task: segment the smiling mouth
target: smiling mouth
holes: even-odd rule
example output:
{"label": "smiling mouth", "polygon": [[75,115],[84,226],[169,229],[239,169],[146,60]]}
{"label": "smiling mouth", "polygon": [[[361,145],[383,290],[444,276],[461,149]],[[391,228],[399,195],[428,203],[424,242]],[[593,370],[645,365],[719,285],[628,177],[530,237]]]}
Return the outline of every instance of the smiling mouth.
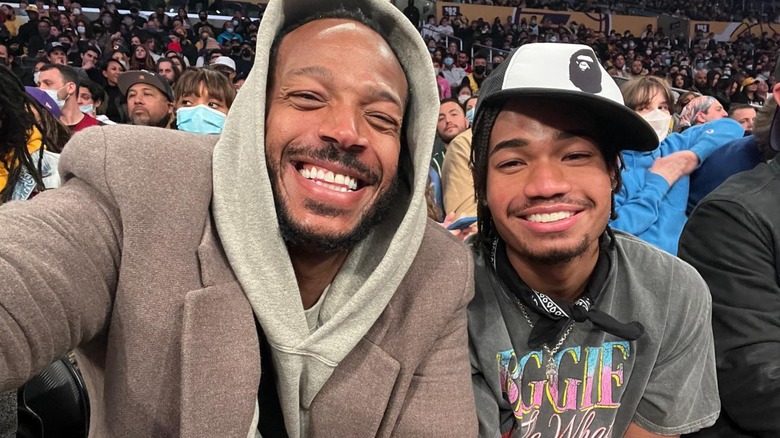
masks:
{"label": "smiling mouth", "polygon": [[540,214],[533,214],[523,217],[526,221],[537,223],[550,223],[560,221],[566,219],[575,215],[575,212],[566,211],[557,212]]}
{"label": "smiling mouth", "polygon": [[316,184],[337,192],[354,192],[363,188],[366,184],[361,180],[344,174],[336,173],[321,167],[317,167],[308,163],[298,162],[293,165],[300,175]]}

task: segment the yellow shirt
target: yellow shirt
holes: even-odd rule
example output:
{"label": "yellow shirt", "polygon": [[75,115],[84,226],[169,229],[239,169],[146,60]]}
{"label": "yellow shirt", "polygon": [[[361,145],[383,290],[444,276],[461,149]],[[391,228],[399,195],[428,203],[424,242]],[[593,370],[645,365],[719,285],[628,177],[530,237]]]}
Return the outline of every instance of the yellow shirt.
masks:
{"label": "yellow shirt", "polygon": [[7,20],[3,23],[10,34],[15,38],[18,34],[19,28],[28,21],[17,15],[13,21]]}
{"label": "yellow shirt", "polygon": [[[42,145],[42,134],[34,125],[31,134],[28,139],[27,146],[28,152],[32,154],[40,149]],[[0,166],[0,190],[4,189],[7,183],[8,177],[8,172],[7,168],[11,166],[14,158],[12,152],[9,152],[5,157],[3,166]]]}

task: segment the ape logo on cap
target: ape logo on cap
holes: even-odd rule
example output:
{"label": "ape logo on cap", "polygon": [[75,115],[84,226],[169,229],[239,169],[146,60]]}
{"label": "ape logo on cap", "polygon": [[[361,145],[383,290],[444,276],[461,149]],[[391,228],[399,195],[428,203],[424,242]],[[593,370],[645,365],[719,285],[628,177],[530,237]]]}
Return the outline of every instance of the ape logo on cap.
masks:
{"label": "ape logo on cap", "polygon": [[585,92],[592,93],[598,93],[602,91],[601,78],[602,74],[596,58],[595,54],[592,50],[582,49],[576,52],[571,56],[569,64],[569,79],[576,87]]}

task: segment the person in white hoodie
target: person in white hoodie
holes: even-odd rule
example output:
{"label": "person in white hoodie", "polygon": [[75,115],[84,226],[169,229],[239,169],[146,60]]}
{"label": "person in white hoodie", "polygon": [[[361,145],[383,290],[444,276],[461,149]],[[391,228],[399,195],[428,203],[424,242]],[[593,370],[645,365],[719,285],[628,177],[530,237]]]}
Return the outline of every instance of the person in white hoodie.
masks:
{"label": "person in white hoodie", "polygon": [[254,67],[233,104],[220,137],[135,126],[96,127],[74,136],[61,159],[62,188],[24,203],[0,207],[0,391],[14,388],[63,352],[75,347],[91,400],[90,436],[267,437],[476,436],[477,428],[466,333],[466,307],[473,295],[473,265],[467,250],[440,226],[427,221],[425,198],[428,164],[435,133],[438,95],[431,64],[419,62],[428,52],[415,28],[401,12],[385,0],[271,0],[260,26]]}

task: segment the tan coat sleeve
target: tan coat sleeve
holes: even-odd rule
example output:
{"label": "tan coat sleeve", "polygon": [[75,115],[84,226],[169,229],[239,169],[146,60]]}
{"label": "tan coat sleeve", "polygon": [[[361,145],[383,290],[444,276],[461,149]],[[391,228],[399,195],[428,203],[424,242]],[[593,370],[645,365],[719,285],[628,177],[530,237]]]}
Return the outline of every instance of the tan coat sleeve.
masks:
{"label": "tan coat sleeve", "polygon": [[441,436],[469,438],[477,436],[477,417],[472,386],[469,356],[467,325],[467,306],[474,296],[474,264],[470,253],[463,253],[464,257],[458,257],[458,273],[465,273],[460,302],[430,354],[415,371],[394,436]]}
{"label": "tan coat sleeve", "polygon": [[474,187],[470,164],[472,133],[470,128],[456,137],[448,146],[442,166],[442,175],[443,199],[445,214],[455,212],[457,216],[463,214],[467,216],[477,216],[477,206],[474,194]]}
{"label": "tan coat sleeve", "polygon": [[60,173],[67,182],[59,189],[45,192],[28,201],[8,203],[0,208],[0,293],[0,390],[15,389],[58,357],[103,331],[111,310],[119,266],[122,228],[118,210],[112,198],[105,170],[106,150],[101,129],[93,128],[72,138],[61,158]]}

